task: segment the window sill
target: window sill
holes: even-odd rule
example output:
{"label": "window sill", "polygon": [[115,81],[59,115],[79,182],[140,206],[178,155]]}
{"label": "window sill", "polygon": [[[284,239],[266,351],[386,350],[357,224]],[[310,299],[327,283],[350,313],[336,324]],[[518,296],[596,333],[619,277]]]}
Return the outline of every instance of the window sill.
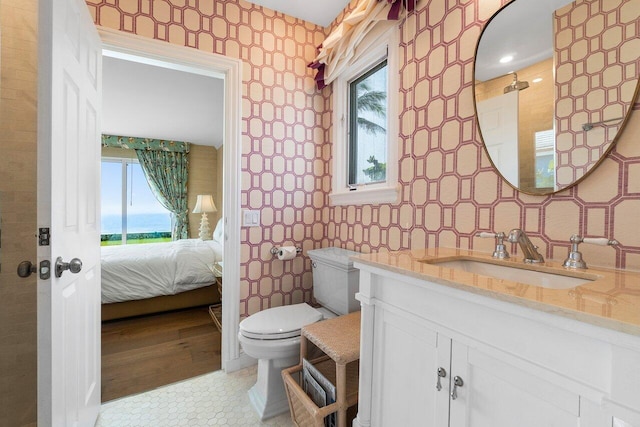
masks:
{"label": "window sill", "polygon": [[334,192],[329,195],[330,205],[359,205],[370,204],[393,203],[397,203],[399,196],[399,189],[397,187],[376,187],[370,188],[364,187],[360,187],[353,191],[348,191]]}

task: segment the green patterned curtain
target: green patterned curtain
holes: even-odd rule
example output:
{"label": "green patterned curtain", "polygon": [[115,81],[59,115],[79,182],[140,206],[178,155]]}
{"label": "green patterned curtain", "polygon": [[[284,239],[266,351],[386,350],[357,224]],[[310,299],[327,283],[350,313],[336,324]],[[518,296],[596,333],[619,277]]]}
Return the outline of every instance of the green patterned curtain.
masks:
{"label": "green patterned curtain", "polygon": [[102,135],[102,147],[115,147],[135,150],[141,166],[152,191],[160,203],[167,209],[173,213],[175,219],[172,234],[172,240],[184,239],[188,238],[188,212],[187,195],[189,143],[185,142],[109,135]]}
{"label": "green patterned curtain", "polygon": [[186,152],[148,150],[135,149],[136,153],[150,187],[152,191],[160,203],[174,214],[175,220],[172,235],[172,240],[184,239],[188,238],[188,215],[187,192],[188,170],[188,158]]}

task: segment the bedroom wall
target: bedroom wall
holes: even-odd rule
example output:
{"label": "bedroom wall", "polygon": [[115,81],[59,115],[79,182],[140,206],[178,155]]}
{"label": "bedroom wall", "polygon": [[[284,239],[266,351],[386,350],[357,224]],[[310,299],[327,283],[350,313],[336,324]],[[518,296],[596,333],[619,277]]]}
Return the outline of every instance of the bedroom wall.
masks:
{"label": "bedroom wall", "polygon": [[211,214],[207,214],[212,234],[222,211],[222,195],[218,189],[218,160],[219,152],[215,147],[192,144],[190,145],[189,160],[188,203],[189,211],[189,237],[194,238],[199,238],[199,228],[202,214],[195,214],[191,212],[195,206],[198,194],[209,194],[213,195],[215,204],[218,211]]}
{"label": "bedroom wall", "polygon": [[222,145],[217,151],[216,178],[216,188],[214,198],[215,203],[219,210],[218,214],[218,218],[222,217],[223,207],[223,199],[224,177],[224,148]]}
{"label": "bedroom wall", "polygon": [[37,137],[36,133],[37,65],[37,0],[0,0],[0,135],[0,214],[1,218],[0,323],[0,427],[36,426],[37,367],[36,282],[35,274],[23,280],[16,275],[16,266],[23,260],[36,261],[36,155]]}
{"label": "bedroom wall", "polygon": [[261,209],[263,227],[243,228],[241,233],[240,312],[244,316],[269,307],[312,300],[310,261],[304,256],[288,262],[275,261],[269,251],[273,245],[297,244],[308,250],[326,244],[322,212],[325,198],[328,148],[323,127],[328,126],[328,117],[325,113],[326,94],[315,91],[312,71],[305,66],[315,57],[316,48],[325,38],[324,28],[239,0],[202,0],[198,2],[179,0],[146,1],[140,0],[86,0],[96,24],[196,49],[243,59],[243,118],[241,204],[243,209]]}
{"label": "bedroom wall", "polygon": [[[561,260],[567,256],[569,235],[576,233],[587,236],[606,236],[621,241],[617,248],[582,245],[581,250],[590,265],[640,270],[640,235],[637,231],[636,219],[640,213],[640,145],[637,141],[640,130],[640,103],[636,103],[630,119],[615,148],[592,174],[577,186],[551,196],[530,196],[512,189],[494,172],[483,149],[475,123],[472,90],[474,50],[483,25],[506,1],[461,1],[451,2],[422,0],[418,5],[417,14],[410,17],[408,27],[402,29],[400,81],[401,105],[406,106],[401,114],[400,137],[398,141],[402,198],[400,203],[375,206],[328,207],[326,217],[330,244],[367,252],[438,246],[469,248],[492,252],[493,241],[472,237],[477,230],[507,231],[517,227],[524,229],[546,258]],[[629,26],[629,31],[638,31],[638,26]],[[634,70],[638,76],[639,62]],[[325,194],[324,205],[329,202]]]}
{"label": "bedroom wall", "polygon": [[101,156],[104,157],[124,158],[133,159],[138,159],[134,150],[125,149],[116,147],[101,147]]}

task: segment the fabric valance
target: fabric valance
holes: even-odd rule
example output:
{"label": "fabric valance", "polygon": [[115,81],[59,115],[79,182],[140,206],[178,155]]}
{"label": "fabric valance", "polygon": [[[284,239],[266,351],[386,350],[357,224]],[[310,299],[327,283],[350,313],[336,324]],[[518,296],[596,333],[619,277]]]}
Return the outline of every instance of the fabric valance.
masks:
{"label": "fabric valance", "polygon": [[308,66],[318,71],[315,78],[318,89],[322,89],[333,81],[344,69],[350,65],[357,56],[358,52],[366,51],[376,39],[380,35],[392,26],[399,18],[404,10],[413,11],[418,0],[360,0],[355,8],[331,33],[319,47],[319,52],[314,61]]}
{"label": "fabric valance", "polygon": [[102,147],[115,147],[127,149],[131,149],[149,151],[162,151],[186,153],[189,153],[189,143],[180,141],[172,141],[155,139],[130,137],[107,135],[102,135]]}

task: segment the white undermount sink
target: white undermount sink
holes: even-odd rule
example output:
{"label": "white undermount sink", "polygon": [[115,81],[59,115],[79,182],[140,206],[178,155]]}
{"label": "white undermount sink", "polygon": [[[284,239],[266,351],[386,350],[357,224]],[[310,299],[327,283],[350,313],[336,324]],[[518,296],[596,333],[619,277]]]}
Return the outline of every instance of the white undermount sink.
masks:
{"label": "white undermount sink", "polygon": [[501,265],[481,260],[464,258],[452,258],[425,260],[423,262],[437,266],[459,270],[484,276],[552,289],[570,289],[590,282],[596,280],[598,276],[591,274],[581,274],[580,277],[570,275],[569,271],[556,272],[531,270],[514,266]]}

